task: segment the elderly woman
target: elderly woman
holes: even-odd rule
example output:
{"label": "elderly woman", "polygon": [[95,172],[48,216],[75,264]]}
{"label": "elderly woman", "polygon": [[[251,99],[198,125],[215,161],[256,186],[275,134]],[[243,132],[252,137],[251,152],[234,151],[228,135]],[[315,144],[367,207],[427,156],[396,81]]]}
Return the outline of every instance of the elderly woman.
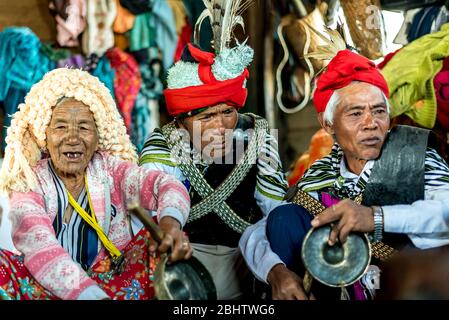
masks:
{"label": "elderly woman", "polygon": [[[147,170],[136,165],[137,155],[126,133],[126,129],[108,89],[95,77],[82,70],[61,68],[50,72],[38,83],[33,86],[19,110],[14,116],[6,138],[7,146],[0,176],[0,188],[8,193],[10,199],[13,243],[22,254],[18,256],[6,251],[0,251],[0,299],[148,299],[154,296],[152,281],[156,251],[165,252],[170,248],[172,260],[190,258],[192,250],[181,229],[188,217],[190,202],[185,187],[173,177],[161,172]],[[127,206],[131,203],[139,203],[146,209],[156,211],[159,224],[165,235],[158,247],[141,225],[127,214]]]}

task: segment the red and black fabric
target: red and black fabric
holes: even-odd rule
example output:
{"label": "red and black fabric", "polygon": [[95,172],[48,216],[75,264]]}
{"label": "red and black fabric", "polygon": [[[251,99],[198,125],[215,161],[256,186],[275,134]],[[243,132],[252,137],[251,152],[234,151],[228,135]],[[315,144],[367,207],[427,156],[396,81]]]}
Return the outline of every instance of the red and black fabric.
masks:
{"label": "red and black fabric", "polygon": [[389,97],[389,91],[387,83],[374,62],[358,54],[354,53],[349,50],[343,50],[338,52],[336,56],[332,59],[326,69],[317,80],[317,85],[313,99],[316,109],[318,113],[325,111],[327,104],[335,90],[342,88],[348,85],[353,81],[359,81],[369,83],[378,87],[382,90],[387,97]]}

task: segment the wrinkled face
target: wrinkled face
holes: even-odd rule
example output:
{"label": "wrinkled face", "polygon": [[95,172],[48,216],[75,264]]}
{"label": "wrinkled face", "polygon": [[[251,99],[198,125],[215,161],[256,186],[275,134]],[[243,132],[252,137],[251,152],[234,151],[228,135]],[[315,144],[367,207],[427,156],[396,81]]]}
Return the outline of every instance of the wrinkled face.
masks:
{"label": "wrinkled face", "polygon": [[356,161],[363,161],[375,159],[379,156],[381,148],[386,137],[390,122],[387,107],[380,89],[372,85],[362,82],[358,82],[350,85],[339,90],[339,95],[340,99],[335,111],[334,116],[333,125],[326,124],[325,128],[327,132],[334,135],[344,152],[347,162]]}
{"label": "wrinkled face", "polygon": [[93,115],[88,106],[74,99],[70,99],[62,102],[54,108],[51,120],[46,132],[47,138],[47,148],[54,166],[59,175],[82,175],[97,148],[98,142],[98,134]]}
{"label": "wrinkled face", "polygon": [[238,113],[236,109],[223,103],[211,107],[196,115],[184,119],[180,121],[180,125],[186,129],[189,133],[194,146],[197,150],[201,150],[204,156],[212,158],[218,158],[227,154],[232,150],[232,131],[236,126],[238,118]]}

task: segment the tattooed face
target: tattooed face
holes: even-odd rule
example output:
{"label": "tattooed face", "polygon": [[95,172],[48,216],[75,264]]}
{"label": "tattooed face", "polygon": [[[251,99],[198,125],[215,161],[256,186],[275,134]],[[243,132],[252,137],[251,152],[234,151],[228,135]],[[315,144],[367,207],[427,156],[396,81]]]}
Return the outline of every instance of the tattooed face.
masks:
{"label": "tattooed face", "polygon": [[[223,103],[210,107],[198,114],[184,119],[181,123],[181,126],[188,131],[192,142],[196,149],[202,152],[204,157],[213,158],[221,157],[229,153],[232,149],[232,133],[238,121],[238,113],[235,108],[224,103]],[[200,133],[197,138],[195,132]]]}
{"label": "tattooed face", "polygon": [[73,99],[66,99],[55,107],[53,111],[51,120],[46,132],[47,136],[47,148],[56,171],[60,176],[75,175],[83,175],[93,155],[97,148],[99,139],[97,129],[93,115],[88,106],[81,102]]}

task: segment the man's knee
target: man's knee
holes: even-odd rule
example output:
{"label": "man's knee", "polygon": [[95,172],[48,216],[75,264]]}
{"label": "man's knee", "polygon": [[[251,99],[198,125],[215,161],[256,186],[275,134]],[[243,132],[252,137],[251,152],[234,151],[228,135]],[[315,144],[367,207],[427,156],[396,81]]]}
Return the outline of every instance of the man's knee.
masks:
{"label": "man's knee", "polygon": [[311,215],[302,207],[298,205],[294,204],[287,204],[278,207],[273,210],[269,215],[267,221],[267,235],[269,239],[271,235],[278,233],[285,233],[291,230],[295,232],[306,233],[311,227],[310,223],[312,219]]}

